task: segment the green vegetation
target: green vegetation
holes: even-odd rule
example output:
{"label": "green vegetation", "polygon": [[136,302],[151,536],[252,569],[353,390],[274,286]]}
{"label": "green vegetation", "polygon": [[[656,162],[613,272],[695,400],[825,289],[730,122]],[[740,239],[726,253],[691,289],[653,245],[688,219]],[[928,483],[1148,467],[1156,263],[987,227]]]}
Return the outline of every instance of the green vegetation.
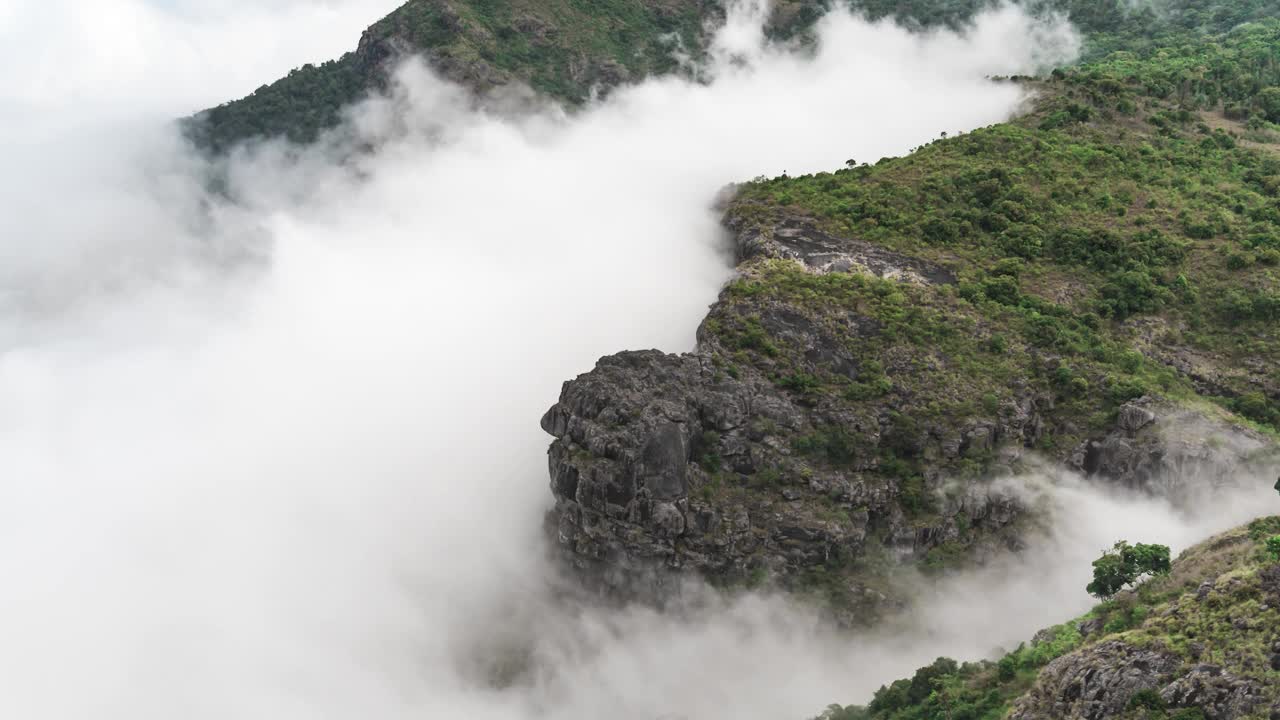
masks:
{"label": "green vegetation", "polygon": [[[240,140],[261,136],[282,136],[306,142],[338,123],[343,107],[386,85],[386,61],[408,54],[421,52],[447,76],[480,90],[517,79],[549,97],[575,106],[588,98],[594,89],[679,70],[678,54],[699,58],[706,41],[704,26],[722,17],[725,3],[708,0],[686,3],[669,0],[512,0],[410,0],[366,31],[357,50],[336,60],[303,66],[245,98],[205,111],[186,123],[189,134],[204,147],[221,150]],[[1223,33],[1243,23],[1280,16],[1280,0],[1162,0],[1158,4],[1120,0],[1024,0],[1023,6],[1037,14],[1062,13],[1086,33],[1085,58],[1099,58],[1115,50],[1143,53],[1177,46],[1205,34]],[[845,5],[873,19],[891,18],[913,27],[962,27],[992,0],[777,0],[766,32],[777,39],[805,36],[814,22],[832,7]],[[1280,94],[1263,90],[1257,95],[1257,109],[1272,121],[1280,120]],[[1195,83],[1195,66],[1188,66]]]}
{"label": "green vegetation", "polygon": [[[1117,50],[1144,51],[1167,46],[1203,35],[1226,32],[1242,24],[1280,16],[1280,0],[1022,0],[1019,5],[1040,16],[1056,13],[1064,15],[1086,35],[1085,60],[1100,57]],[[776,0],[775,35],[788,36],[803,30],[830,7],[844,5],[850,7],[874,20],[890,18],[915,28],[947,27],[962,28],[981,10],[997,4],[991,0],[795,0]]]}
{"label": "green vegetation", "polygon": [[585,101],[593,90],[654,74],[671,73],[678,68],[677,51],[700,53],[702,22],[718,9],[670,0],[598,0],[589,4],[576,0],[410,0],[366,31],[357,50],[337,60],[298,68],[279,81],[259,88],[250,96],[203,112],[187,122],[187,131],[199,145],[220,151],[237,141],[256,136],[283,136],[298,142],[310,141],[339,121],[343,107],[387,83],[387,61],[421,51],[443,75],[481,91],[516,79],[551,98],[575,104]]}
{"label": "green vegetation", "polygon": [[[1012,370],[1036,378],[1037,371],[1012,366],[1029,351],[1061,358],[1053,379],[1064,394],[1103,399],[1095,408],[1153,391],[1175,397],[1206,392],[1225,408],[1264,426],[1280,427],[1280,373],[1256,359],[1280,356],[1280,208],[1280,130],[1265,119],[1274,95],[1267,86],[1280,80],[1280,22],[1270,19],[1209,40],[1166,48],[1147,56],[1125,51],[1030,84],[1042,96],[1036,111],[1018,120],[927,144],[910,156],[814,175],[761,180],[743,186],[732,212],[739,221],[771,227],[788,217],[809,217],[832,235],[856,238],[955,270],[961,280],[957,287],[884,289],[862,304],[885,324],[885,336],[958,351],[948,332],[973,340],[977,329],[986,345],[962,350],[977,375],[1008,378]],[[781,295],[803,304],[847,303],[851,291],[838,280],[805,280],[774,270],[753,276],[734,292]],[[1000,398],[999,381],[966,395],[975,404],[988,390]],[[893,375],[875,389],[889,394],[901,384]],[[759,335],[752,341],[777,348],[777,339]],[[1193,391],[1184,372],[1190,366],[1199,379]],[[850,389],[853,398],[869,394],[870,387]]]}
{"label": "green vegetation", "polygon": [[1103,599],[1110,598],[1127,586],[1136,585],[1143,577],[1163,575],[1170,571],[1170,550],[1167,546],[1146,544],[1131,545],[1124,541],[1120,541],[1093,562],[1093,579],[1086,588],[1090,594]]}
{"label": "green vegetation", "polygon": [[[1280,699],[1280,672],[1271,668],[1270,632],[1280,620],[1280,565],[1263,551],[1270,542],[1265,533],[1280,526],[1280,517],[1269,517],[1224,534],[1186,551],[1163,573],[1138,587],[1098,606],[1081,618],[1036,634],[1037,641],[1020,647],[996,661],[958,663],[944,657],[917,671],[914,676],[882,687],[866,707],[830,705],[820,720],[1000,720],[1035,683],[1042,669],[1056,658],[1113,640],[1174,655],[1188,668],[1200,662],[1212,662],[1238,678],[1254,678],[1275,700]],[[1203,718],[1199,707],[1170,708],[1153,692],[1136,692],[1126,701],[1133,718]],[[1084,637],[1079,629],[1088,625],[1103,628]]]}
{"label": "green vegetation", "polygon": [[[915,560],[920,570],[942,572],[964,566],[973,543],[1013,529],[969,528],[944,515],[943,480],[982,477],[1011,468],[1001,449],[1017,442],[1062,459],[1087,439],[1115,429],[1118,408],[1140,396],[1154,396],[1239,420],[1273,435],[1280,427],[1280,372],[1266,359],[1280,357],[1280,324],[1273,321],[1280,284],[1280,129],[1267,120],[1280,61],[1280,21],[1268,20],[1216,37],[1185,36],[1168,49],[1118,52],[1040,80],[1020,80],[1038,95],[1035,109],[1017,120],[925,144],[910,155],[808,176],[762,179],[743,185],[728,211],[730,223],[768,238],[779,228],[812,227],[817,234],[870,245],[904,267],[936,268],[929,282],[879,278],[867,272],[816,272],[795,261],[761,256],[743,263],[705,323],[703,341],[718,366],[764,377],[830,422],[791,438],[794,465],[886,490],[910,524],[951,534]],[[1091,590],[1104,598],[1169,565],[1157,547],[1120,545],[1100,561]],[[856,558],[833,558],[807,585],[834,599],[868,576]],[[1102,616],[1107,632],[1122,633],[1148,623],[1147,606],[1128,603],[1124,593]],[[1029,682],[1045,649],[1005,661],[1008,682]],[[970,699],[975,718],[1004,708],[1005,695]],[[1000,669],[959,667],[953,697],[979,674]]]}
{"label": "green vegetation", "polygon": [[896,681],[879,689],[867,707],[832,705],[817,720],[997,720],[1007,713],[1012,698],[1029,689],[1039,669],[1053,660],[1079,648],[1084,643],[1075,623],[1068,623],[1043,632],[1041,642],[1022,646],[995,662],[957,662],[948,658],[941,658],[916,672],[911,678]]}
{"label": "green vegetation", "polygon": [[285,77],[268,86],[261,87],[245,99],[205,111],[185,122],[185,131],[197,145],[215,150],[225,149],[233,143],[247,138],[281,136],[297,142],[307,142],[315,139],[321,131],[337,125],[341,117],[342,108],[358,100],[369,89],[368,80],[358,69],[355,55],[350,53],[338,60],[294,69]]}

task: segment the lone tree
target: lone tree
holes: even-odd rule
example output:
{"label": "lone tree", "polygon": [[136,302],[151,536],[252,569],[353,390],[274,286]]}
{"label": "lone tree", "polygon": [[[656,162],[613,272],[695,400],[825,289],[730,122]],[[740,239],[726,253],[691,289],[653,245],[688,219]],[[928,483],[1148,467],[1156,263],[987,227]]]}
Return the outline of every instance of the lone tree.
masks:
{"label": "lone tree", "polygon": [[1265,542],[1265,547],[1266,551],[1272,560],[1280,562],[1280,535],[1269,537]]}
{"label": "lone tree", "polygon": [[1125,541],[1120,541],[1093,562],[1093,581],[1086,587],[1089,593],[1102,599],[1110,598],[1126,586],[1135,585],[1146,576],[1164,575],[1171,570],[1170,550],[1166,545],[1142,544],[1131,545]]}

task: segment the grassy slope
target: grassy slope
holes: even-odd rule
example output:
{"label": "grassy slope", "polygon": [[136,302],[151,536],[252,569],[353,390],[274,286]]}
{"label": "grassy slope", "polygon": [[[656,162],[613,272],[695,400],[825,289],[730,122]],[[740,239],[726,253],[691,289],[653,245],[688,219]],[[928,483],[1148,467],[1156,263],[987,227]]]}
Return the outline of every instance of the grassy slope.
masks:
{"label": "grassy slope", "polygon": [[[1280,531],[1280,517],[1269,517],[1213,538],[1182,553],[1167,576],[1155,578],[1098,606],[1083,617],[1039,633],[1036,642],[1023,645],[997,662],[958,663],[942,657],[913,676],[882,688],[868,707],[829,707],[822,720],[998,720],[1031,689],[1042,669],[1054,659],[1103,643],[1118,641],[1131,646],[1156,648],[1173,654],[1187,666],[1206,661],[1239,678],[1254,678],[1270,689],[1272,702],[1280,699],[1280,673],[1269,666],[1273,630],[1280,625],[1280,608],[1266,593],[1262,572],[1275,572],[1277,562],[1263,550],[1264,540]],[[1126,717],[1151,719],[1166,718],[1201,719],[1205,716],[1196,708],[1171,709],[1148,697],[1129,701],[1132,706]],[[1087,621],[1099,623],[1103,630],[1084,638],[1078,628]],[[1202,599],[1196,598],[1200,587],[1208,581],[1216,589]]]}
{"label": "grassy slope", "polygon": [[[1035,84],[1042,98],[1034,112],[1014,122],[927,144],[908,157],[806,177],[760,180],[743,187],[730,214],[766,228],[797,215],[814,218],[831,234],[854,237],[955,269],[959,286],[911,286],[854,276],[816,276],[780,261],[755,261],[729,290],[731,300],[764,297],[835,316],[850,309],[879,319],[888,333],[867,352],[900,344],[927,366],[919,372],[870,379],[863,388],[821,372],[793,379],[785,346],[752,326],[750,317],[717,321],[710,329],[739,354],[732,361],[770,368],[778,382],[805,393],[842,393],[849,399],[894,392],[929,400],[913,417],[939,411],[955,422],[999,403],[1009,381],[1057,385],[1061,414],[1091,425],[1131,394],[1153,392],[1192,402],[1201,396],[1252,418],[1273,433],[1278,421],[1280,219],[1277,186],[1280,153],[1271,103],[1280,62],[1280,22],[1269,21],[1209,40],[1187,37],[1150,53],[1117,53]],[[1275,603],[1262,600],[1258,572],[1275,564],[1260,551],[1262,539],[1280,530],[1280,519],[1269,518],[1184,552],[1172,574],[1099,606],[1085,617],[1051,629],[996,663],[939,661],[880,691],[869,708],[829,708],[829,720],[910,720],[1002,717],[1034,684],[1042,668],[1057,657],[1112,640],[1174,653],[1186,663],[1209,662],[1280,689],[1280,676],[1267,666],[1269,635],[1258,630],[1280,625]],[[1149,696],[1126,712],[1131,718],[1202,718],[1197,709],[1168,709]],[[1196,603],[1195,591],[1205,580],[1229,589]],[[1102,622],[1102,633],[1084,639],[1076,626],[1092,618]]]}
{"label": "grassy slope", "polygon": [[[1043,98],[1034,112],[1013,122],[934,142],[905,157],[818,175],[757,181],[743,186],[730,212],[737,222],[768,228],[796,215],[815,219],[830,234],[867,240],[905,254],[953,268],[960,285],[892,290],[910,332],[894,332],[946,359],[946,373],[923,373],[902,390],[950,405],[954,420],[962,420],[968,409],[1002,402],[1013,377],[1040,383],[1077,407],[1080,423],[1097,426],[1117,403],[1151,392],[1186,400],[1202,395],[1263,425],[1280,426],[1280,306],[1280,162],[1275,153],[1276,127],[1261,121],[1267,88],[1276,81],[1280,23],[1270,20],[1216,41],[1188,44],[1143,58],[1124,52],[1034,85]],[[768,295],[810,308],[851,303],[848,278],[806,278],[800,270],[779,265],[750,269],[731,294]],[[730,347],[744,347],[750,317],[715,325]],[[837,374],[820,372],[796,381],[809,391],[839,390]],[[1253,131],[1238,123],[1227,133],[1223,111],[1238,117],[1254,113]],[[760,364],[780,365],[775,353]]]}

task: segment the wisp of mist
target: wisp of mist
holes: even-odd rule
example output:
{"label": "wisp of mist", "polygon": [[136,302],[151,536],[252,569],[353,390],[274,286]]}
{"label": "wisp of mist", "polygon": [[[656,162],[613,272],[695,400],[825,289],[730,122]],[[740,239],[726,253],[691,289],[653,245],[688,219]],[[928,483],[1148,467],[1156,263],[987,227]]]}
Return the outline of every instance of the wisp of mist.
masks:
{"label": "wisp of mist", "polygon": [[[690,350],[696,327],[733,264],[712,203],[725,184],[763,174],[812,172],[903,153],[923,141],[1007,119],[1028,98],[1018,86],[984,79],[1066,60],[1077,45],[1069,27],[1038,24],[1012,8],[986,13],[967,32],[920,35],[835,12],[819,24],[817,51],[799,54],[763,42],[761,4],[736,4],[698,84],[676,78],[649,80],[571,115],[547,106],[517,113],[479,110],[470,95],[407,61],[387,94],[350,109],[347,126],[310,149],[253,144],[219,167],[226,193],[205,191],[206,165],[160,124],[83,116],[66,136],[42,137],[0,172],[0,186],[24,208],[0,219],[0,493],[0,716],[37,719],[302,718],[804,718],[831,701],[851,702],[935,656],[979,657],[1083,609],[1087,562],[1120,531],[1180,545],[1248,516],[1251,508],[1227,496],[1190,520],[1154,501],[1111,497],[1068,478],[1034,484],[1061,505],[1056,533],[1015,562],[1035,564],[1035,577],[1002,566],[923,592],[916,632],[849,639],[831,635],[809,612],[778,597],[750,596],[685,615],[570,607],[551,594],[541,523],[550,498],[539,418],[565,381],[618,349]],[[377,146],[373,155],[342,154],[352,138]]]}

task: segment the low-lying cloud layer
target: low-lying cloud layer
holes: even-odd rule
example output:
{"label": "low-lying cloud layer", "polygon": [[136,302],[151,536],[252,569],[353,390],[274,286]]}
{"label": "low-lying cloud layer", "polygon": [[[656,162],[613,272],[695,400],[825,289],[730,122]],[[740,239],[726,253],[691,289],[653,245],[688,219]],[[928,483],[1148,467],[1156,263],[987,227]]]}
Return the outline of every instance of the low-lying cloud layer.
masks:
{"label": "low-lying cloud layer", "polygon": [[[1025,98],[1016,86],[986,82],[984,75],[1026,71],[1075,47],[1068,30],[1037,26],[1011,9],[984,15],[970,33],[920,36],[838,14],[823,21],[819,53],[804,58],[761,44],[759,8],[745,7],[721,41],[708,85],[652,80],[568,119],[552,109],[513,117],[475,110],[469,97],[413,62],[402,69],[392,95],[355,108],[347,133],[379,141],[377,154],[335,161],[331,145],[301,151],[269,145],[244,150],[226,170],[230,199],[203,191],[204,168],[162,126],[106,113],[53,136],[34,130],[7,141],[24,151],[0,171],[0,187],[23,208],[0,219],[0,570],[8,581],[0,600],[0,716],[30,718],[517,718],[796,717],[831,700],[852,700],[937,652],[972,656],[1084,606],[1080,593],[1039,597],[1016,584],[959,584],[931,616],[937,636],[838,642],[817,629],[813,617],[779,599],[751,598],[690,618],[574,610],[548,595],[539,524],[549,498],[539,417],[565,379],[588,369],[598,356],[626,348],[689,349],[695,327],[731,270],[712,200],[726,182],[763,174],[810,172],[905,151],[935,136],[1004,120]],[[1144,538],[1186,542],[1204,530],[1151,503],[1119,504],[1068,484],[1059,494],[1078,517],[1058,548],[1063,587],[1075,587],[1085,558],[1113,540],[1107,512],[1150,523]],[[3,101],[39,114],[22,85]],[[984,614],[993,602],[1011,605],[996,629]],[[1210,521],[1219,525],[1247,514],[1233,510]]]}

